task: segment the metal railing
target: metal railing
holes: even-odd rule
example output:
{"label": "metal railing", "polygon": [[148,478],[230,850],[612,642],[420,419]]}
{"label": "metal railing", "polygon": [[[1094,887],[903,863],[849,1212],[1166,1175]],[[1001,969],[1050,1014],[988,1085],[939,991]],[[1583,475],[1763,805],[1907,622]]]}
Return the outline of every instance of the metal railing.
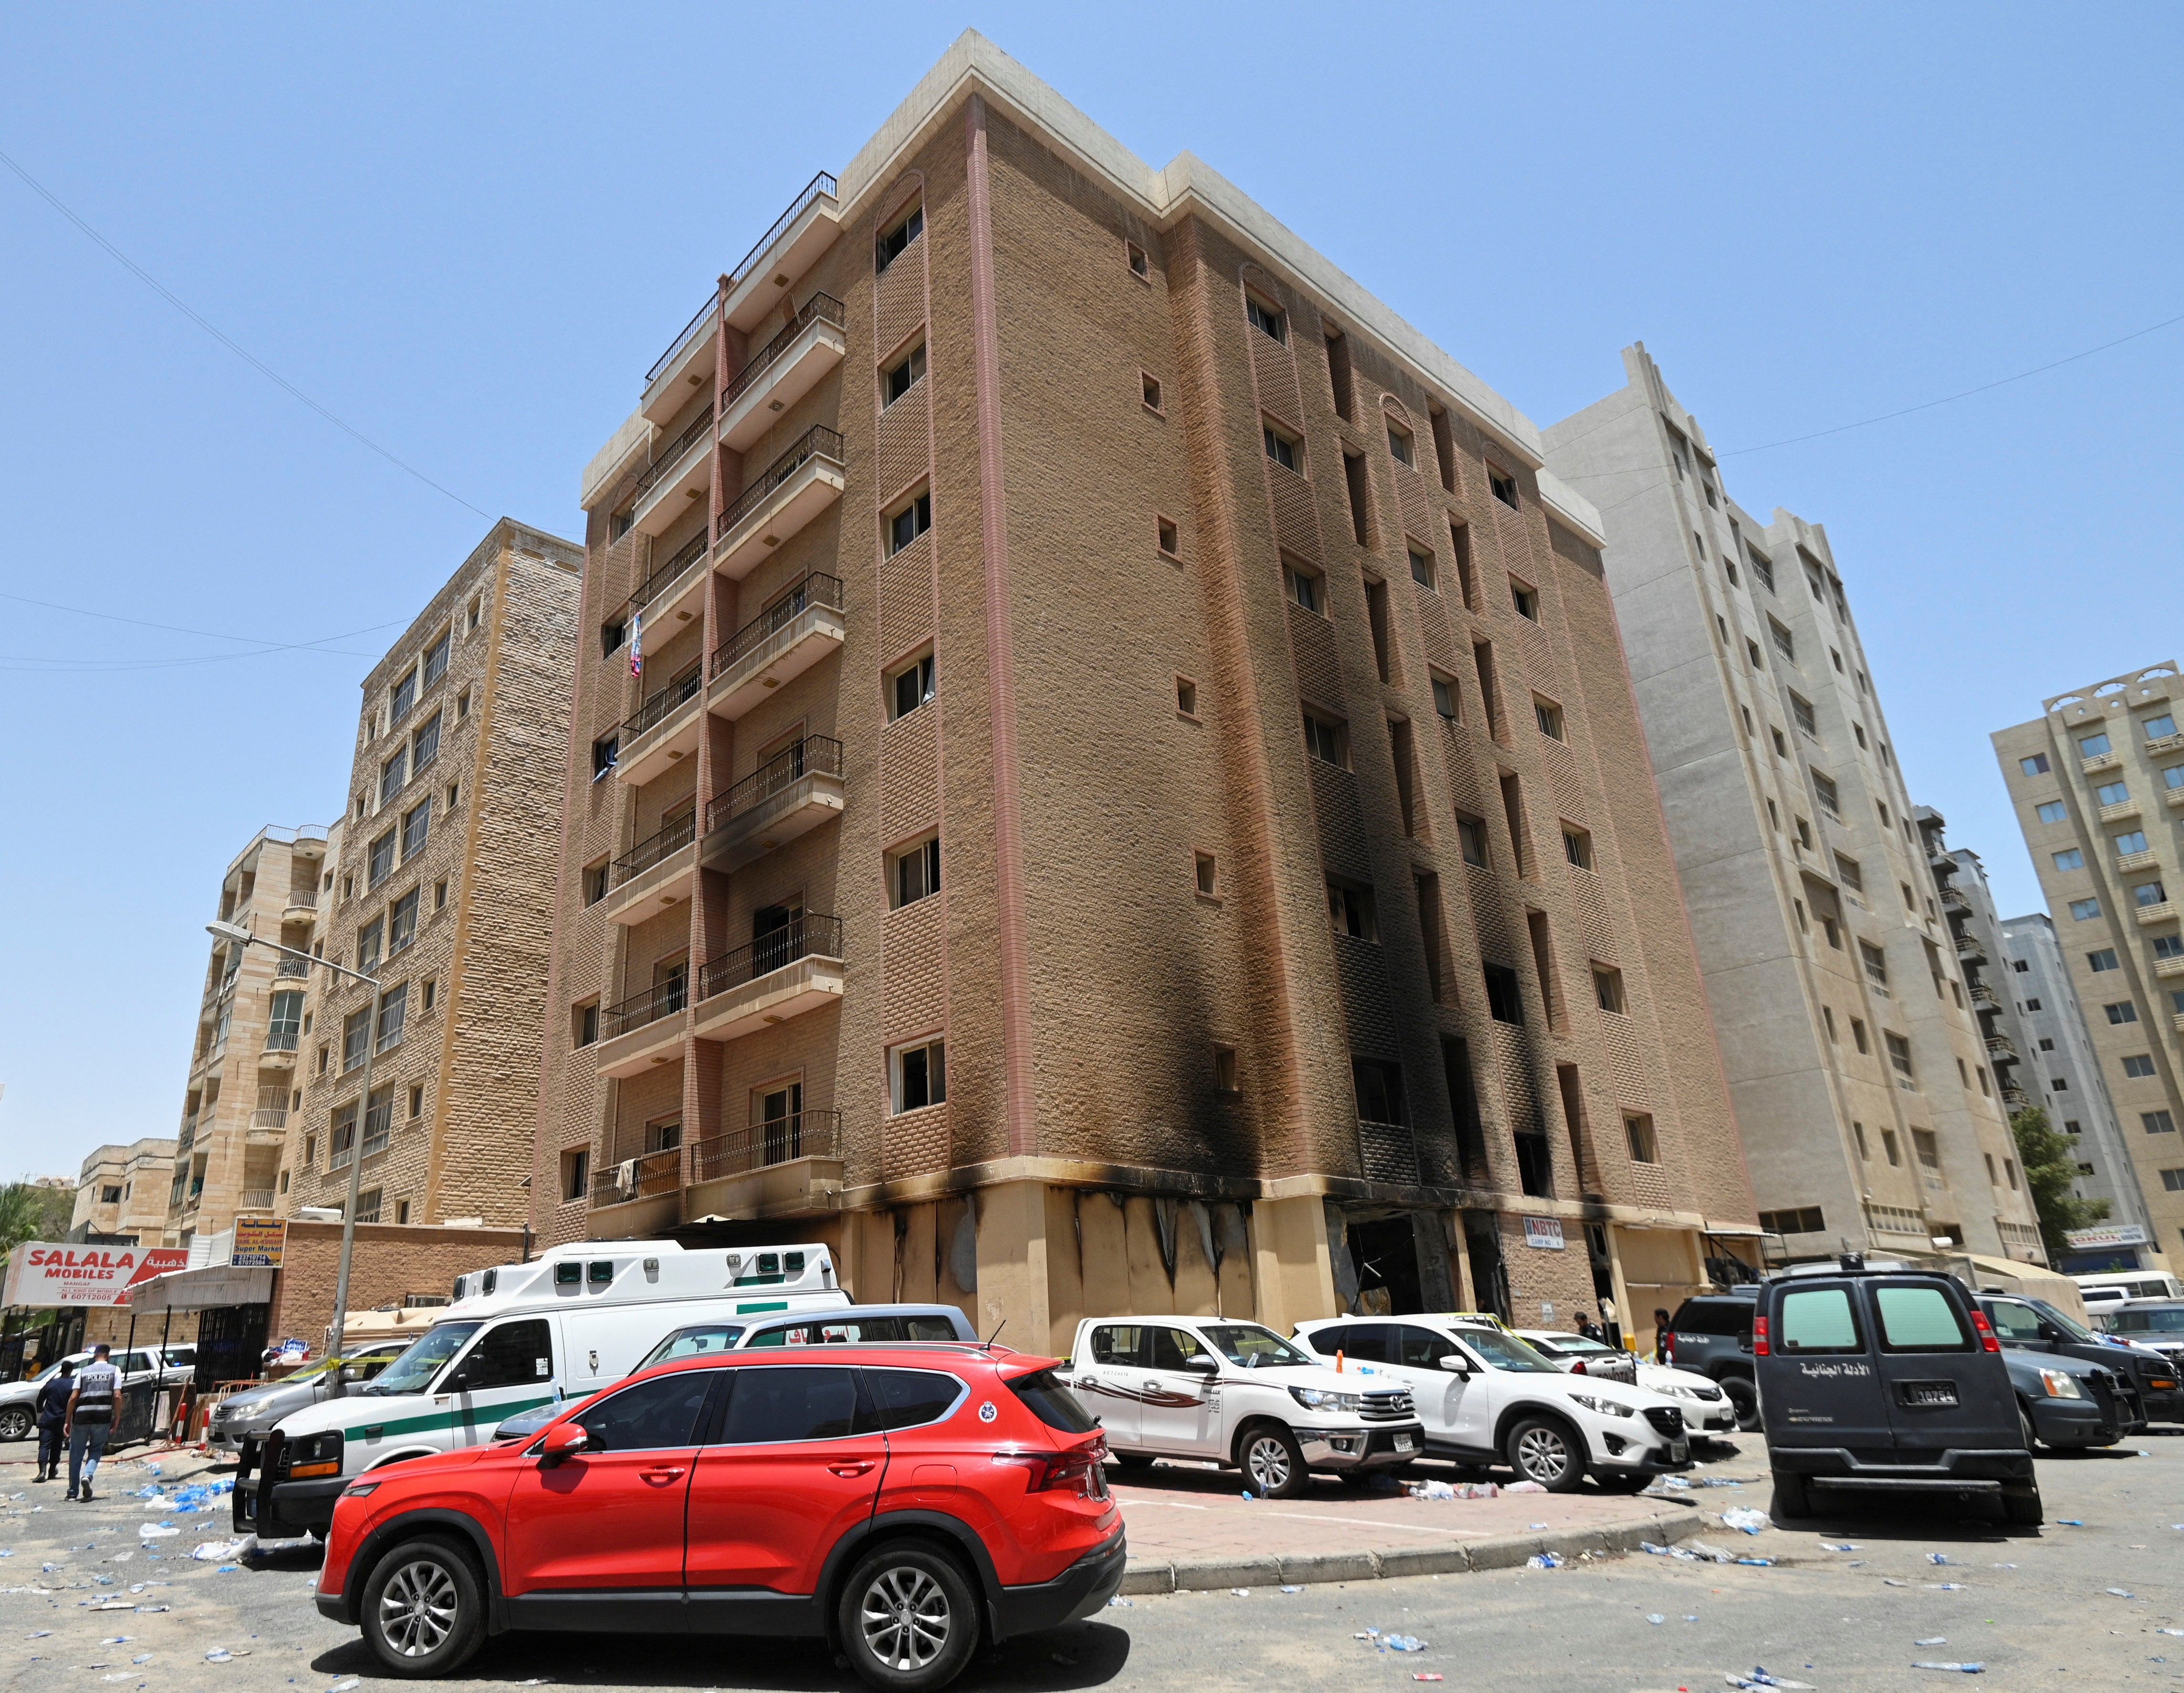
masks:
{"label": "metal railing", "polygon": [[846,330],[846,308],[841,301],[820,291],[815,293],[790,318],[785,326],[739,370],[725,388],[719,402],[724,417],[729,407],[752,387],[812,323],[822,321]]}
{"label": "metal railing", "polygon": [[299,1032],[296,1029],[271,1029],[267,1033],[263,1050],[269,1052],[294,1052],[299,1049]]}
{"label": "metal railing", "polygon": [[837,431],[816,424],[794,442],[727,506],[715,526],[715,541],[726,537],[806,463],[815,457],[825,457],[839,464],[844,461],[843,438]]}
{"label": "metal railing", "polygon": [[623,604],[624,619],[641,610],[705,554],[710,539],[702,529],[664,563],[656,566]]}
{"label": "metal railing", "polygon": [[838,181],[831,173],[818,171],[730,273],[731,285],[741,281],[754,262],[819,198],[833,198],[838,192]]}
{"label": "metal railing", "polygon": [[844,772],[842,743],[829,737],[807,736],[800,738],[710,802],[707,814],[707,832],[716,830],[810,774],[841,777]]}
{"label": "metal railing", "polygon": [[680,1148],[671,1148],[624,1161],[594,1178],[589,1201],[595,1207],[674,1193],[680,1186]]}
{"label": "metal railing", "polygon": [[805,913],[706,965],[700,974],[699,997],[702,1000],[749,983],[807,957],[842,959],[842,921],[834,916]]}
{"label": "metal railing", "polygon": [[712,422],[715,409],[710,400],[663,452],[660,454],[639,476],[632,495],[639,499],[669,473],[693,445],[704,437]]}
{"label": "metal railing", "polygon": [[292,889],[286,899],[284,910],[303,909],[316,910],[318,903],[318,890],[315,888],[305,889]]}
{"label": "metal railing", "polygon": [[177,1154],[188,1150],[193,1144],[195,1132],[199,1121],[199,1113],[192,1112],[185,1115],[181,1121],[177,1137]]}
{"label": "metal railing", "polygon": [[251,1127],[254,1128],[281,1128],[286,1126],[288,1112],[289,1089],[283,1087],[261,1087],[259,1091],[257,1106],[253,1114]]}
{"label": "metal railing", "polygon": [[711,659],[711,677],[717,678],[744,656],[816,604],[839,611],[844,606],[843,582],[832,575],[809,573],[797,581],[787,592],[716,649]]}
{"label": "metal railing", "polygon": [[275,970],[275,980],[279,981],[300,981],[308,980],[313,961],[284,955],[278,957]]}
{"label": "metal railing", "polygon": [[275,1190],[269,1189],[240,1190],[237,1196],[237,1210],[250,1211],[262,1211],[272,1210],[275,1200]]}
{"label": "metal railing", "polygon": [[615,885],[620,887],[666,859],[696,838],[696,815],[694,808],[666,824],[660,831],[614,861]]}
{"label": "metal railing", "polygon": [[702,665],[694,664],[645,700],[638,711],[623,725],[621,748],[624,757],[636,738],[659,723],[699,693],[705,681]]}
{"label": "metal railing", "polygon": [[652,989],[602,1011],[600,1019],[602,1039],[611,1038],[682,1011],[689,1001],[688,975],[681,975],[655,985]]}
{"label": "metal railing", "polygon": [[709,318],[716,312],[720,301],[720,292],[716,284],[716,290],[672,342],[668,348],[647,371],[644,381],[647,388],[679,354]]}
{"label": "metal railing", "polygon": [[835,1110],[808,1110],[772,1120],[754,1123],[746,1128],[699,1140],[693,1144],[692,1180],[703,1181],[748,1172],[809,1157],[832,1158],[838,1156],[840,1112]]}

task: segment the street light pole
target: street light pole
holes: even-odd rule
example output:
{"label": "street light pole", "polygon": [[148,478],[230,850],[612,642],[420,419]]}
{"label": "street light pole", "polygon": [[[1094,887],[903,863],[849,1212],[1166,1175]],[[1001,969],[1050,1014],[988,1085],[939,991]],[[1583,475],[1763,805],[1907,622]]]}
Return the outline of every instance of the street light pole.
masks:
{"label": "street light pole", "polygon": [[212,935],[244,947],[259,944],[368,985],[371,989],[358,1117],[352,1128],[350,1175],[343,1219],[334,1311],[327,1356],[339,1357],[343,1343],[363,1157],[363,1141],[369,1122],[372,1073],[384,985],[379,978],[282,944],[259,938],[243,925],[216,921],[205,926]]}

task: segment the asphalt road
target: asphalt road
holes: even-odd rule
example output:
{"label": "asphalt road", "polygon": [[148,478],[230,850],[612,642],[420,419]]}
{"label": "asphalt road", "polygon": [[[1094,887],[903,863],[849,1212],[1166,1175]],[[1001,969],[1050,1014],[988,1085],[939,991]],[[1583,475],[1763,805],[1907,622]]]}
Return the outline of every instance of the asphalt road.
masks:
{"label": "asphalt road", "polygon": [[[2112,1452],[2040,1460],[2049,1524],[2031,1532],[1905,1503],[1794,1530],[1708,1533],[1707,1543],[1779,1561],[1774,1567],[1714,1566],[1636,1554],[1566,1568],[1272,1590],[1141,1597],[1066,1631],[1007,1643],[957,1684],[967,1693],[1106,1688],[1292,1690],[1412,1685],[1419,1674],[1443,1675],[1450,1689],[1552,1689],[1569,1693],[1719,1689],[1755,1668],[1833,1693],[1972,1685],[1989,1693],[2073,1687],[2099,1690],[2184,1685],[2184,1433],[2138,1436]],[[88,1506],[63,1504],[58,1486],[30,1487],[28,1463],[0,1464],[0,1685],[33,1693],[323,1693],[354,1675],[382,1686],[357,1635],[320,1619],[309,1604],[316,1551],[279,1550],[230,1571],[187,1557],[198,1540],[225,1537],[226,1511],[197,1517],[151,1512],[125,1493],[150,1479],[141,1466],[109,1467],[109,1492]],[[758,1640],[506,1635],[489,1642],[453,1690],[549,1685],[591,1689],[822,1690],[860,1685],[809,1644]],[[1757,1440],[1700,1473],[1746,1483],[1697,1495],[1714,1507],[1768,1503]],[[1423,1651],[1392,1653],[1353,1636],[1371,1628],[1419,1637]],[[1983,1662],[1978,1683],[1910,1667],[1917,1661]],[[165,1520],[183,1532],[140,1543],[139,1523]],[[169,1606],[169,1609],[90,1611],[92,1603]],[[199,1467],[164,1460],[165,1479]]]}

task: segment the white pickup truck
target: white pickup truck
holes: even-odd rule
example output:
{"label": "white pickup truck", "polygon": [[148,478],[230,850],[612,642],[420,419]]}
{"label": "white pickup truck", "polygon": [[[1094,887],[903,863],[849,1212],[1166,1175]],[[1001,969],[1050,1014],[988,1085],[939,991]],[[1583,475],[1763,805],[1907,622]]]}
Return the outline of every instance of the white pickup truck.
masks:
{"label": "white pickup truck", "polygon": [[1351,1484],[1423,1455],[1424,1433],[1408,1389],[1390,1381],[1341,1373],[1257,1323],[1183,1315],[1084,1319],[1077,1331],[1067,1378],[1103,1426],[1110,1448],[1125,1468],[1142,1467],[1159,1456],[1206,1459],[1241,1467],[1256,1493],[1288,1498],[1303,1491],[1313,1471],[1331,1472]]}

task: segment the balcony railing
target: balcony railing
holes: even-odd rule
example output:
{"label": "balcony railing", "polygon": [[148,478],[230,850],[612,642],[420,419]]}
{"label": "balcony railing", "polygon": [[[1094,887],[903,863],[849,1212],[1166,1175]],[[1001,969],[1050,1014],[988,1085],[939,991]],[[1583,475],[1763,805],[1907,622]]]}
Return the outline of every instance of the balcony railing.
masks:
{"label": "balcony railing", "polygon": [[665,562],[656,566],[623,604],[624,620],[635,614],[677,578],[705,552],[709,541],[702,530]]}
{"label": "balcony railing", "polygon": [[756,354],[730,381],[721,399],[720,409],[725,416],[730,406],[749,389],[812,323],[822,321],[845,330],[847,309],[841,301],[823,292],[816,292],[790,319],[786,326]]}
{"label": "balcony railing", "polygon": [[696,837],[696,814],[694,809],[670,821],[651,837],[615,861],[615,884],[619,888],[691,843]]}
{"label": "balcony railing", "polygon": [[291,910],[304,909],[315,910],[318,903],[318,888],[292,889],[286,897],[284,909]]}
{"label": "balcony railing", "polygon": [[604,1009],[601,1015],[601,1038],[609,1039],[682,1011],[688,1004],[688,976],[677,976],[616,1005]]}
{"label": "balcony railing", "polygon": [[240,1190],[237,1196],[237,1209],[245,1211],[267,1211],[272,1210],[275,1203],[275,1190],[269,1189]]}
{"label": "balcony railing", "polygon": [[842,920],[833,916],[807,913],[706,965],[700,974],[699,999],[707,999],[751,982],[808,956],[838,960],[842,957]]}
{"label": "balcony railing", "polygon": [[712,655],[710,675],[716,678],[815,604],[840,611],[844,605],[843,582],[832,575],[811,573],[800,579],[790,589],[719,646]]}
{"label": "balcony railing", "polygon": [[313,961],[283,955],[278,957],[275,971],[275,980],[279,981],[308,981]]}
{"label": "balcony railing", "polygon": [[675,468],[690,448],[706,436],[713,420],[714,408],[710,400],[668,446],[657,455],[639,477],[632,494],[639,499]]}
{"label": "balcony railing", "polygon": [[710,803],[707,816],[707,831],[715,830],[809,775],[844,775],[843,746],[838,740],[827,737],[807,736],[799,739]]}
{"label": "balcony railing", "polygon": [[671,1148],[624,1161],[609,1168],[593,1179],[589,1202],[595,1207],[675,1193],[680,1185],[680,1148]]}
{"label": "balcony railing", "polygon": [[645,384],[648,387],[677,356],[718,308],[719,298],[717,287],[646,374]]}
{"label": "balcony railing", "polygon": [[816,424],[800,437],[735,498],[722,513],[715,527],[715,540],[724,538],[771,495],[814,457],[825,457],[840,464],[844,459],[843,438],[837,431]]}
{"label": "balcony railing", "polygon": [[265,1052],[294,1052],[299,1049],[299,1032],[295,1029],[273,1029],[268,1031],[264,1047]]}
{"label": "balcony railing", "polygon": [[257,1106],[253,1114],[251,1127],[254,1128],[282,1128],[287,1125],[290,1090],[285,1088],[263,1087],[259,1092]]}
{"label": "balcony railing", "polygon": [[621,746],[625,753],[638,735],[653,727],[698,693],[704,683],[703,666],[694,664],[649,698],[622,727]]}
{"label": "balcony railing", "polygon": [[192,1147],[199,1119],[199,1113],[185,1114],[181,1122],[177,1139],[177,1154],[187,1151]]}
{"label": "balcony railing", "polygon": [[[731,282],[740,281],[752,264],[816,201],[823,197],[834,197],[838,191],[836,178],[831,174],[822,170],[811,180],[730,273]],[[675,349],[671,348],[669,354],[654,367],[655,372],[672,357]],[[692,331],[688,329],[676,344],[678,348]]]}
{"label": "balcony railing", "polygon": [[839,1111],[809,1110],[752,1125],[744,1129],[696,1141],[693,1146],[692,1180],[700,1182],[749,1172],[808,1157],[833,1158],[838,1156]]}

